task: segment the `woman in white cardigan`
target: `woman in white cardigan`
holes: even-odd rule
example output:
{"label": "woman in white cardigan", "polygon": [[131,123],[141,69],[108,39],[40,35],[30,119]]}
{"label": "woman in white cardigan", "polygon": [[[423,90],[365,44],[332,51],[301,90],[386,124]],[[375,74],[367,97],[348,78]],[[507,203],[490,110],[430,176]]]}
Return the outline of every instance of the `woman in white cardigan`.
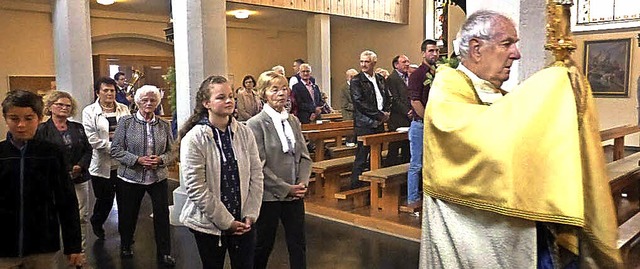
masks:
{"label": "woman in white cardigan", "polygon": [[88,141],[92,147],[92,156],[89,168],[92,186],[95,197],[95,202],[90,220],[93,232],[99,240],[105,240],[105,231],[103,226],[109,216],[115,196],[116,189],[118,161],[112,159],[110,154],[112,138],[116,128],[118,120],[122,117],[130,114],[129,108],[125,105],[116,102],[115,97],[117,84],[112,78],[106,77],[102,77],[95,80],[94,89],[97,99],[94,103],[84,108],[82,114],[82,121]]}
{"label": "woman in white cardigan", "polygon": [[250,129],[238,123],[232,116],[235,107],[234,94],[226,79],[220,76],[212,76],[203,81],[196,96],[196,107],[193,114],[180,131],[181,143],[180,148],[181,174],[188,196],[179,219],[194,235],[202,263],[204,268],[223,268],[226,252],[229,252],[232,268],[253,268],[253,259],[256,236],[253,225],[257,220],[263,193],[263,178],[262,169],[255,140]]}
{"label": "woman in white cardigan", "polygon": [[272,71],[266,71],[259,76],[257,86],[259,95],[265,100],[265,104],[261,112],[247,121],[247,125],[251,128],[255,136],[263,166],[264,180],[265,187],[259,221],[255,224],[258,231],[255,261],[255,268],[266,268],[269,256],[272,251],[277,228],[281,220],[284,227],[289,255],[290,268],[306,268],[306,249],[304,219],[305,212],[303,199],[306,193],[312,163],[301,130],[300,120],[286,111],[285,106],[290,90],[285,77]]}

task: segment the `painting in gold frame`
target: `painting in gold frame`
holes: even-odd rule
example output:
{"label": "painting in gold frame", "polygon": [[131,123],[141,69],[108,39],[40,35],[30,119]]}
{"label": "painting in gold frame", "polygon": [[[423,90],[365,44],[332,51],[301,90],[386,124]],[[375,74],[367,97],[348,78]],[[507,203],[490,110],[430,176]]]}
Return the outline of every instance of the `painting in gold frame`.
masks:
{"label": "painting in gold frame", "polygon": [[585,41],[584,72],[588,79],[595,97],[628,97],[629,83],[630,55],[630,51],[631,39],[617,39],[609,40]]}

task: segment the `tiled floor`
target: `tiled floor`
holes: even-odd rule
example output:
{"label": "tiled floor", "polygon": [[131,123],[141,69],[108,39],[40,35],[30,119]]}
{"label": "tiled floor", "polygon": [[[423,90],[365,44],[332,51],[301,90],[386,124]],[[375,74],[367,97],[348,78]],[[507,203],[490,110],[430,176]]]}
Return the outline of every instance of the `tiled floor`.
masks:
{"label": "tiled floor", "polygon": [[[418,268],[419,247],[418,243],[374,232],[368,231],[342,224],[307,215],[306,220],[308,268],[349,269],[368,268]],[[117,232],[117,213],[114,209],[105,227],[107,239],[103,242],[96,241],[94,235],[90,233],[87,239],[87,250],[88,268],[132,268],[149,269],[158,267],[155,258],[155,245],[153,237],[153,229],[150,200],[145,197],[140,211],[134,246],[134,258],[127,260],[122,260],[119,256],[119,236]],[[192,234],[185,227],[172,227],[172,254],[177,260],[177,268],[201,268],[200,260]],[[275,246],[269,264],[269,269],[281,269],[288,268],[288,256],[282,230],[279,230]],[[170,190],[177,187],[177,183],[169,182]]]}

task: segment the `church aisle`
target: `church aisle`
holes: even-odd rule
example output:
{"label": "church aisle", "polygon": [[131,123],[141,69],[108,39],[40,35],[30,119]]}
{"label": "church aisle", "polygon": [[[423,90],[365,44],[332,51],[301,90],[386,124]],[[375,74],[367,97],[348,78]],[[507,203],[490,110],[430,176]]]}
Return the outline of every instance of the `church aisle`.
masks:
{"label": "church aisle", "polygon": [[[419,243],[357,228],[312,216],[306,214],[307,248],[308,269],[342,269],[377,268],[384,269],[407,268],[418,268]],[[147,269],[158,268],[155,256],[155,245],[153,237],[153,229],[150,199],[146,195],[142,202],[133,248],[134,258],[122,260],[119,256],[119,236],[117,232],[117,213],[115,205],[105,226],[106,236],[105,241],[97,241],[95,236],[89,230],[86,253],[89,265],[84,268],[119,269],[127,269],[134,268]],[[176,268],[192,269],[201,268],[200,260],[193,236],[185,227],[179,227],[171,226],[172,244],[172,254],[177,262]],[[283,231],[280,227],[269,264],[269,269],[279,269],[288,268],[288,255],[285,244]],[[170,192],[177,187],[177,182],[169,180],[169,188]],[[228,259],[225,268],[229,268]]]}

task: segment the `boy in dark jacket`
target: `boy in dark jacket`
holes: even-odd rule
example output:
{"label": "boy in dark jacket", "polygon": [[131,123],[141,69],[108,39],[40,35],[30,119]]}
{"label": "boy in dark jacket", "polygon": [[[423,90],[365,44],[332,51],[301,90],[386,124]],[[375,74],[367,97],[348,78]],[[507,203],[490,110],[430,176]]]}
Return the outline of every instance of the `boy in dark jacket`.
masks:
{"label": "boy in dark jacket", "polygon": [[0,246],[0,268],[56,268],[60,249],[60,225],[61,227],[65,253],[71,266],[83,266],[85,259],[81,246],[80,226],[77,201],[73,185],[65,168],[62,154],[56,146],[50,143],[33,140],[38,124],[42,118],[43,106],[42,99],[37,95],[27,91],[15,90],[9,92],[2,104],[2,110],[9,132],[6,140],[0,142],[0,203],[0,235],[2,242]]}

